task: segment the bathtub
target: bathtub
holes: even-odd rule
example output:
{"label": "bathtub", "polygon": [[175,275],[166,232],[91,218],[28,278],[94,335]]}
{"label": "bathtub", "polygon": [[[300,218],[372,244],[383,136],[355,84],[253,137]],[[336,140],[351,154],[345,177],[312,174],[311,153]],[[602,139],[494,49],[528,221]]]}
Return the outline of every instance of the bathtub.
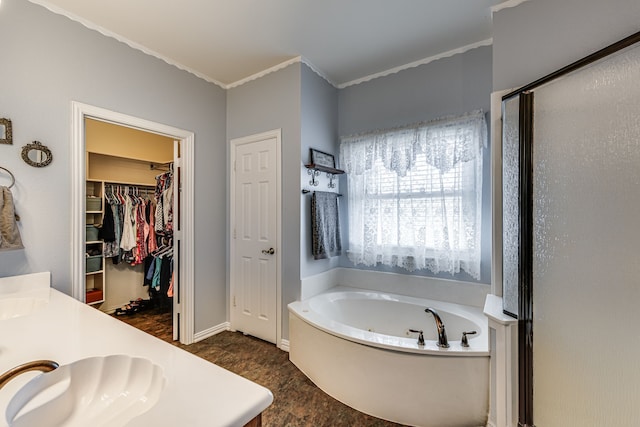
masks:
{"label": "bathtub", "polygon": [[[289,304],[290,360],[309,378],[326,393],[349,406],[373,416],[405,425],[443,427],[486,426],[489,408],[489,333],[487,321],[480,308],[346,287],[339,286],[309,299]],[[438,347],[436,326],[432,315],[423,311],[427,306],[437,310],[444,324],[450,345],[447,349]],[[469,347],[461,347],[462,332],[474,330],[478,333],[468,336]],[[408,329],[424,330],[425,345],[418,345],[418,335]]]}

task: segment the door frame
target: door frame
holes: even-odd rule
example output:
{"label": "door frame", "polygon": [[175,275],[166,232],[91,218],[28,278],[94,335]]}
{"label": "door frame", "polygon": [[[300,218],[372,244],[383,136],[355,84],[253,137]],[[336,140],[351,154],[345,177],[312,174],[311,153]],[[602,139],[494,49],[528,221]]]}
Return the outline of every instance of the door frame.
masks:
{"label": "door frame", "polygon": [[90,118],[165,136],[180,141],[181,155],[181,212],[182,226],[179,238],[182,242],[179,258],[179,292],[180,310],[179,335],[181,344],[190,344],[194,342],[194,296],[195,292],[194,271],[194,152],[195,133],[188,131],[72,100],[71,128],[71,201],[72,205],[71,214],[72,253],[71,260],[72,297],[85,303],[85,284],[84,280],[85,262],[84,246],[85,240],[84,219],[86,190],[85,188],[86,172],[85,118]]}
{"label": "door frame", "polygon": [[236,179],[235,175],[236,155],[236,146],[258,142],[267,139],[276,138],[276,244],[275,260],[276,264],[276,347],[282,349],[282,286],[281,282],[282,244],[282,226],[281,179],[282,173],[281,128],[230,140],[230,164],[229,196],[230,200],[229,209],[229,249],[229,310],[230,328],[234,331],[237,324],[236,314],[233,304],[233,296],[236,290],[234,264],[235,266],[235,241],[234,236],[236,212],[235,204],[236,200],[235,193]]}

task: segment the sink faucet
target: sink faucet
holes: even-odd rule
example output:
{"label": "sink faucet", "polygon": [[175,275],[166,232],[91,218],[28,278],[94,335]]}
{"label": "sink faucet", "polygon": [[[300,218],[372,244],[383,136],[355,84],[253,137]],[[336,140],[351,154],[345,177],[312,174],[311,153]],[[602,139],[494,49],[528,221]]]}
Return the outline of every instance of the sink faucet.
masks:
{"label": "sink faucet", "polygon": [[15,377],[23,373],[30,371],[36,371],[49,372],[54,370],[59,367],[58,363],[50,360],[37,360],[19,365],[0,375],[0,390],[10,381]]}
{"label": "sink faucet", "polygon": [[435,320],[438,334],[438,341],[437,346],[443,348],[449,348],[449,346],[444,324],[441,319],[437,311],[431,308],[425,308],[425,312],[433,314]]}

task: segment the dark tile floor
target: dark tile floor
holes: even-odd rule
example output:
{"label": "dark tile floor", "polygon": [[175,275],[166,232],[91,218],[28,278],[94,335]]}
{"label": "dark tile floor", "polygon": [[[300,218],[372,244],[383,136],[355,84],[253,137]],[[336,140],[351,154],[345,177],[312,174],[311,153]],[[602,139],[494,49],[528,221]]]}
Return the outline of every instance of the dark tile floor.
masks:
{"label": "dark tile floor", "polygon": [[158,313],[153,310],[149,310],[129,315],[116,317],[129,324],[220,366],[268,388],[274,394],[274,402],[263,414],[263,427],[300,426],[370,426],[391,427],[400,425],[366,415],[343,404],[324,393],[289,361],[288,353],[278,349],[275,345],[241,333],[226,331],[191,345],[185,346],[172,341],[172,320],[171,313]]}

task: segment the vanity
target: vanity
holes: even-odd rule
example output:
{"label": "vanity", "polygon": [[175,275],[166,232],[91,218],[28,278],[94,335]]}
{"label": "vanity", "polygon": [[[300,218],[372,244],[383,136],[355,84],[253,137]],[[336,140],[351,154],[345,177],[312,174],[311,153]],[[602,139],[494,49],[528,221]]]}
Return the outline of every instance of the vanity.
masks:
{"label": "vanity", "polygon": [[[13,397],[27,389],[25,385],[35,378],[53,374],[67,365],[75,366],[77,361],[110,359],[115,355],[149,363],[160,373],[160,385],[153,404],[142,413],[119,425],[130,427],[167,426],[260,426],[261,414],[274,400],[271,392],[263,387],[183,350],[134,328],[70,297],[50,287],[50,273],[37,273],[13,278],[0,278],[0,374],[27,362],[43,359],[56,361],[61,367],[49,373],[27,372],[14,377],[0,391],[0,427],[9,426],[5,415]],[[144,369],[132,369],[126,377],[138,377]],[[79,378],[92,377],[85,372]],[[114,378],[113,372],[106,377]],[[148,394],[149,386],[143,388]],[[95,427],[101,422],[90,424]]]}

